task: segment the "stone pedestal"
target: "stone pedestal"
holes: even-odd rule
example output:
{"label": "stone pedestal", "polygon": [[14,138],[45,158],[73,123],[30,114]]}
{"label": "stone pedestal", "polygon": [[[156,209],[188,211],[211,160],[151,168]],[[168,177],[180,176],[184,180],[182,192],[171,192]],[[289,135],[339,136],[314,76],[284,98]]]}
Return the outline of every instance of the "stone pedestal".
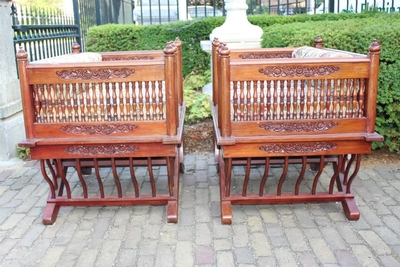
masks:
{"label": "stone pedestal", "polygon": [[[210,40],[205,41],[201,41],[200,45],[204,51],[210,54],[212,49],[212,42],[214,38],[218,38],[220,42],[227,44],[230,49],[243,48],[261,48],[261,40],[263,32],[259,26],[252,25],[248,20],[246,11],[248,7],[245,0],[225,0],[225,9],[227,12],[226,19],[223,25],[214,29],[210,35]],[[203,93],[211,95],[212,93],[212,84],[210,83],[203,88]]]}
{"label": "stone pedestal", "polygon": [[12,23],[10,13],[10,5],[8,0],[0,0],[0,29],[0,52],[1,57],[0,64],[0,139],[0,161],[5,161],[17,157],[17,143],[25,138],[25,134],[22,110],[19,82],[17,73],[13,40],[13,36]]}
{"label": "stone pedestal", "polygon": [[214,29],[210,35],[210,41],[202,41],[201,44],[202,49],[210,54],[211,48],[211,43],[214,38],[218,38],[221,42],[226,43],[228,47],[232,49],[239,48],[259,48],[260,46],[261,38],[263,33],[262,29],[258,26],[253,25],[248,21],[246,11],[248,7],[245,0],[226,0],[225,5],[225,9],[227,13],[225,21],[223,25]]}

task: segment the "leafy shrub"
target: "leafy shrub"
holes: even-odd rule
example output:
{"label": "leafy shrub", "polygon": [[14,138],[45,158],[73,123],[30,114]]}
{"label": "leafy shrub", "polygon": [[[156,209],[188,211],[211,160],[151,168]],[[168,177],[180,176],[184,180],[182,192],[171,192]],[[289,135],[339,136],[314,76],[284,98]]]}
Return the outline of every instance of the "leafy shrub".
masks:
{"label": "leafy shrub", "polygon": [[186,108],[185,121],[195,123],[203,120],[207,118],[211,117],[210,96],[201,92],[202,88],[211,81],[211,72],[206,70],[205,76],[199,75],[190,75],[185,79],[183,83],[184,93],[184,98],[186,102]]}
{"label": "leafy shrub", "polygon": [[21,147],[17,145],[18,158],[25,160],[30,159],[30,148],[28,147]]}
{"label": "leafy shrub", "polygon": [[221,26],[225,18],[209,18],[190,21],[184,21],[160,25],[150,25],[146,26],[138,25],[117,25],[111,24],[93,27],[88,31],[88,35],[86,43],[87,50],[95,52],[108,51],[152,50],[163,49],[167,42],[174,40],[178,36],[182,42],[183,76],[185,77],[192,73],[196,73],[200,74],[210,68],[210,55],[203,51],[200,45],[200,41],[209,40],[209,35],[215,27]]}

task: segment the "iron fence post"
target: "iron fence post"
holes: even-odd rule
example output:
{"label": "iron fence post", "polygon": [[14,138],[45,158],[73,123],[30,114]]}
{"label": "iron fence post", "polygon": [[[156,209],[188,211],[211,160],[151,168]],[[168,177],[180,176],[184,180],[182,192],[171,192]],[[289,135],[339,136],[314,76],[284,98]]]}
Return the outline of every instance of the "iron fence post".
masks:
{"label": "iron fence post", "polygon": [[82,43],[82,37],[80,23],[79,5],[79,0],[73,0],[73,4],[74,18],[74,22],[76,26],[77,24],[78,30],[77,28],[79,36],[77,38],[76,36],[76,41],[81,47],[82,52],[84,49]]}

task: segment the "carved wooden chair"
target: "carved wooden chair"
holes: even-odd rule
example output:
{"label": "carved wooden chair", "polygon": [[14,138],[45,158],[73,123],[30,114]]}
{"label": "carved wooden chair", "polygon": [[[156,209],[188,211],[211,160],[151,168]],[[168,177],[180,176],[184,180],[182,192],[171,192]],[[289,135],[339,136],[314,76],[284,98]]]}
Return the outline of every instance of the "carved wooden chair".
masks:
{"label": "carved wooden chair", "polygon": [[[79,47],[74,45],[72,54],[33,63],[28,62],[27,52],[20,50],[17,55],[24,114],[26,137],[19,145],[30,148],[32,159],[40,160],[42,175],[49,185],[50,191],[43,217],[43,224],[53,224],[56,219],[60,206],[157,205],[167,204],[167,222],[178,222],[179,170],[183,170],[183,154],[182,139],[185,104],[183,100],[182,82],[181,42],[178,38],[175,42],[169,42],[163,51],[110,52],[104,53],[79,53]],[[68,167],[74,167],[77,172],[68,173]],[[111,171],[112,175],[108,175],[104,167]]]}
{"label": "carved wooden chair", "polygon": [[[305,47],[299,48],[276,48],[231,50],[217,39],[213,40],[213,99],[212,107],[216,143],[216,157],[219,167],[222,223],[232,223],[232,204],[281,204],[288,203],[341,202],[346,216],[350,220],[357,220],[360,215],[351,190],[351,185],[360,167],[361,155],[371,152],[371,142],[384,140],[375,130],[376,103],[380,47],[376,40],[370,45],[368,55],[357,54],[343,51],[322,48],[322,38],[316,38],[316,48]],[[281,166],[282,170],[278,180],[273,181],[271,165]],[[328,179],[322,177],[325,164],[332,162],[333,170]],[[296,166],[299,170],[297,178],[288,177],[289,166]],[[235,175],[234,166],[246,166],[244,175]],[[311,164],[316,172],[310,172],[307,168]],[[256,165],[262,174],[258,177]]]}

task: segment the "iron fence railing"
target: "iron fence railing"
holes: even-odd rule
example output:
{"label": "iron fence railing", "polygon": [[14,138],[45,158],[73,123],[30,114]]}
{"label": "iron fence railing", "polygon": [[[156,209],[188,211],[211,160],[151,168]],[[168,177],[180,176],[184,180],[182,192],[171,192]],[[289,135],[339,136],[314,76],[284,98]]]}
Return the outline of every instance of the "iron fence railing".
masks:
{"label": "iron fence railing", "polygon": [[19,6],[13,3],[11,6],[11,12],[14,34],[14,38],[15,50],[20,46],[22,46],[24,50],[28,52],[30,61],[33,61],[65,54],[70,53],[72,43],[76,41],[80,43],[79,25],[74,24],[74,18],[72,14],[65,14],[62,10],[53,8],[43,9],[37,9],[33,7]]}
{"label": "iron fence railing", "polygon": [[[51,8],[38,10],[32,7],[19,6],[12,4],[11,11],[14,33],[14,42],[16,47],[21,46],[29,53],[31,61],[64,54],[70,52],[72,42],[77,41],[81,46],[81,50],[85,52],[85,44],[87,32],[91,27],[108,23],[121,24],[158,24],[183,20],[222,16],[226,16],[225,4],[226,0],[72,0],[73,9],[69,13],[59,9]],[[290,15],[302,13],[312,14],[334,12],[334,13],[347,12],[357,13],[368,8],[377,7],[378,11],[387,12],[398,12],[400,8],[400,0],[302,0],[245,0],[248,5],[247,14],[267,14]]]}

